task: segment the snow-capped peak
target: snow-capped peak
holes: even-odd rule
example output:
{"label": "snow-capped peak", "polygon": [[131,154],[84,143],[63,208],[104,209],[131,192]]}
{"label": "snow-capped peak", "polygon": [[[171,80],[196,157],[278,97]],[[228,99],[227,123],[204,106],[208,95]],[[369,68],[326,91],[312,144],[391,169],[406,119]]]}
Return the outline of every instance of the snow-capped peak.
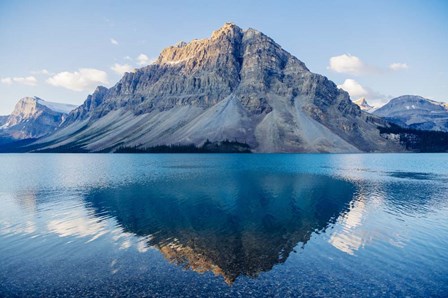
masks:
{"label": "snow-capped peak", "polygon": [[60,113],[67,114],[77,107],[76,105],[59,103],[45,101],[45,100],[35,97],[38,103],[56,112]]}
{"label": "snow-capped peak", "polygon": [[373,108],[374,107],[369,105],[364,97],[362,97],[357,100],[353,101],[353,102],[361,108],[361,110],[367,111]]}

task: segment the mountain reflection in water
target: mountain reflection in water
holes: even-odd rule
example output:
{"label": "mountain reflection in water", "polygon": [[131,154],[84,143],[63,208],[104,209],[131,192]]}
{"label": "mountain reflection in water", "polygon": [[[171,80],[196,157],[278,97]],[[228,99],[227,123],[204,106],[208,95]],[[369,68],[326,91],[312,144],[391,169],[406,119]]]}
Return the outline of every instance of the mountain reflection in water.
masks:
{"label": "mountain reflection in water", "polygon": [[445,297],[448,290],[448,173],[446,168],[447,154],[345,154],[199,155],[180,154],[176,155],[44,154],[0,155],[0,297],[107,297],[111,296],[160,297],[347,297],[392,296]]}
{"label": "mountain reflection in water", "polygon": [[322,232],[347,210],[355,192],[355,186],[349,182],[323,175],[249,172],[235,175],[226,175],[216,176],[197,173],[188,175],[175,175],[158,180],[152,180],[140,183],[131,183],[114,187],[92,189],[84,197],[87,205],[99,216],[113,217],[124,231],[147,238],[148,245],[155,247],[172,263],[201,273],[209,271],[222,276],[228,284],[232,284],[240,275],[255,277],[262,272],[271,270],[275,264],[283,263],[298,244],[305,245],[313,233]]}

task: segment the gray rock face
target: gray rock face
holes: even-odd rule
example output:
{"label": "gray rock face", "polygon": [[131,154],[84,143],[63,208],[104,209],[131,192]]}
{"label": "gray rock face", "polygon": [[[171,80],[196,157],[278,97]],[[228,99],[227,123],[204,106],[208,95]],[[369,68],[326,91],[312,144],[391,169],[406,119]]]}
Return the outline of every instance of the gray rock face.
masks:
{"label": "gray rock face", "polygon": [[443,131],[448,132],[448,109],[445,103],[433,101],[419,96],[405,95],[392,99],[389,103],[373,112],[374,114],[385,118],[389,121],[401,126],[411,128],[422,130],[426,130]]}
{"label": "gray rock face", "polygon": [[155,63],[126,74],[116,85],[109,89],[100,86],[80,107],[70,113],[60,130],[40,141],[48,149],[64,146],[77,147],[90,151],[112,151],[121,146],[136,146],[142,148],[158,145],[177,144],[203,144],[207,139],[213,142],[227,139],[249,144],[255,152],[328,152],[391,151],[401,150],[398,145],[380,136],[377,125],[388,125],[378,117],[364,113],[350,100],[349,95],[323,76],[309,72],[305,64],[284,50],[269,37],[253,29],[244,30],[233,24],[228,23],[213,33],[210,38],[183,43],[164,49]]}
{"label": "gray rock face", "polygon": [[8,118],[8,116],[0,116],[0,126],[4,125],[6,122]]}
{"label": "gray rock face", "polygon": [[69,110],[75,108],[75,106],[55,103],[45,101],[37,97],[25,97],[18,101],[12,114],[4,118],[0,127],[0,131],[3,136],[7,136],[13,139],[39,138],[55,131],[65,118]]}

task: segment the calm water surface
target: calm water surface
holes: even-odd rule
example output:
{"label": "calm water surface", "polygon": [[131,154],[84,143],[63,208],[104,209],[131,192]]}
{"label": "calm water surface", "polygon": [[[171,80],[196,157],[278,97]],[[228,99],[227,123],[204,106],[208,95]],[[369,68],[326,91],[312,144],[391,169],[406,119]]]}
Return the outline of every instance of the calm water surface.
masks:
{"label": "calm water surface", "polygon": [[87,154],[0,154],[0,296],[147,296],[151,297],[200,296],[224,297],[271,296],[285,297],[310,296],[388,296],[448,297],[448,154],[264,155],[117,155]]}

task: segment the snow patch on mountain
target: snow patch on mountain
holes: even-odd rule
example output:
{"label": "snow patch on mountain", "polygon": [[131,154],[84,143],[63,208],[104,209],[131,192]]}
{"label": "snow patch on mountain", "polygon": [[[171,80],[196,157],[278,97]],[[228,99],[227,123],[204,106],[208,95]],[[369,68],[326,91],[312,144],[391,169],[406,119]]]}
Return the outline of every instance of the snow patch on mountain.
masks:
{"label": "snow patch on mountain", "polygon": [[5,118],[2,119],[0,129],[2,134],[10,137],[13,139],[17,139],[38,138],[47,135],[56,130],[65,118],[66,115],[77,106],[49,102],[37,97],[24,97],[18,101],[12,113]]}
{"label": "snow patch on mountain", "polygon": [[59,113],[67,114],[69,113],[77,107],[76,105],[59,103],[46,101],[42,99],[38,98],[36,98],[37,102],[42,105],[43,105],[52,110]]}

